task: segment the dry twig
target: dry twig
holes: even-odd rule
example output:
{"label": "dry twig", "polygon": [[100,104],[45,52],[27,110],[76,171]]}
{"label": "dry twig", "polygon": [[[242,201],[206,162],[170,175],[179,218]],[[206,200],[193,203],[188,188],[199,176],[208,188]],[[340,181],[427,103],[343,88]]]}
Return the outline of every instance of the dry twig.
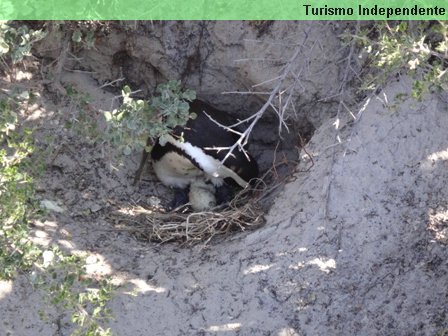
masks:
{"label": "dry twig", "polygon": [[[281,133],[283,128],[288,129],[285,112],[287,108],[292,101],[292,97],[295,87],[300,84],[300,76],[303,71],[304,65],[297,73],[294,71],[297,60],[308,38],[308,34],[310,29],[309,27],[305,33],[305,37],[303,43],[297,46],[292,56],[284,66],[283,72],[280,75],[253,86],[256,87],[271,82],[276,81],[274,88],[269,92],[224,92],[224,93],[247,94],[269,94],[269,97],[260,110],[251,116],[233,125],[223,125],[215,121],[215,123],[228,130],[236,133],[241,137],[231,146],[227,148],[220,148],[220,150],[228,150],[228,152],[221,162],[223,164],[233,153],[237,149],[241,151],[247,155],[244,148],[247,144],[249,137],[255,126],[270,106],[278,116],[279,120],[279,136]],[[233,129],[240,125],[249,122],[251,122],[244,132],[237,132]],[[291,75],[295,81],[285,89],[283,89],[285,82]],[[282,95],[286,93],[288,91],[288,96],[284,102],[282,100]],[[279,102],[278,107],[275,106],[274,101],[276,98]],[[311,48],[313,48],[316,44],[315,42]],[[255,60],[253,59],[243,59],[246,60]],[[239,61],[243,60],[235,60]]]}

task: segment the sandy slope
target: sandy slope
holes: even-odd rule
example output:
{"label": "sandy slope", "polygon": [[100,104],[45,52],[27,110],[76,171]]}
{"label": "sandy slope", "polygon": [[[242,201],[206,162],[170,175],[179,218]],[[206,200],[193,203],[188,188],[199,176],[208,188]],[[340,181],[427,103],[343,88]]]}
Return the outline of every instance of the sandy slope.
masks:
{"label": "sandy slope", "polygon": [[[273,205],[264,227],[252,232],[230,236],[207,247],[182,248],[138,242],[125,233],[111,230],[102,210],[92,211],[97,215],[85,216],[76,212],[89,204],[95,209],[104,207],[106,197],[121,199],[136,197],[135,192],[123,184],[130,180],[131,172],[120,177],[108,175],[101,165],[101,159],[93,149],[85,148],[80,153],[64,152],[65,159],[58,162],[65,174],[48,173],[43,183],[46,197],[58,197],[70,210],[41,225],[45,243],[58,243],[75,250],[86,250],[98,256],[98,263],[90,265],[90,271],[111,274],[122,286],[110,305],[116,319],[109,324],[116,335],[421,335],[433,335],[448,327],[448,251],[446,245],[448,221],[448,116],[447,105],[434,96],[428,96],[422,102],[393,100],[396,94],[409,91],[410,83],[392,83],[379,97],[373,97],[357,122],[342,117],[337,135],[331,119],[318,129],[308,147],[314,158],[314,166],[307,172],[299,173]],[[24,277],[12,283],[1,283],[0,300],[0,335],[68,335],[70,331],[64,316],[49,311],[50,321],[39,320],[38,310],[43,308],[38,294],[31,292]],[[80,191],[69,191],[74,176],[88,178],[87,186]],[[306,169],[311,164],[305,155],[299,169]],[[342,144],[336,145],[336,135],[340,136]],[[128,294],[134,289],[138,296]],[[66,188],[57,192],[61,184]]]}

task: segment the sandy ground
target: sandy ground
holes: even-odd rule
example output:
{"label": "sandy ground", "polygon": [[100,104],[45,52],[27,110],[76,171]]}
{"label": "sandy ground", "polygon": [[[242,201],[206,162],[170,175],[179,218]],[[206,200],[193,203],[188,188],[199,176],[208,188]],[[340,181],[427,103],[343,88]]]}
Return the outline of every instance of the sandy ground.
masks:
{"label": "sandy ground", "polygon": [[[109,306],[116,318],[108,324],[116,335],[405,335],[434,335],[448,329],[448,252],[447,248],[448,212],[448,115],[447,104],[435,96],[428,96],[422,102],[394,100],[397,93],[410,91],[410,83],[404,81],[392,84],[377,97],[373,97],[355,122],[341,116],[339,131],[335,130],[333,118],[318,129],[307,148],[313,156],[314,166],[305,153],[298,169],[308,171],[298,173],[272,205],[264,226],[255,231],[233,234],[204,246],[182,248],[174,244],[160,245],[138,241],[127,233],[114,230],[106,218],[111,206],[125,206],[154,194],[163,195],[149,177],[137,188],[129,186],[139,157],[133,158],[118,170],[109,171],[104,155],[93,146],[74,144],[70,134],[60,134],[59,151],[48,158],[52,165],[40,183],[40,197],[56,201],[68,211],[52,215],[34,231],[35,240],[43,244],[56,244],[75,251],[87,251],[98,258],[89,267],[91,272],[112,275],[120,288]],[[42,322],[38,313],[44,306],[39,295],[27,285],[27,274],[12,282],[2,282],[0,294],[0,335],[34,336],[41,335],[69,335],[71,330],[65,316],[50,311],[50,319]],[[58,127],[58,107],[48,103],[41,112],[48,122],[42,134]],[[110,104],[111,94],[97,91],[95,104]],[[343,141],[338,145],[337,136]]]}

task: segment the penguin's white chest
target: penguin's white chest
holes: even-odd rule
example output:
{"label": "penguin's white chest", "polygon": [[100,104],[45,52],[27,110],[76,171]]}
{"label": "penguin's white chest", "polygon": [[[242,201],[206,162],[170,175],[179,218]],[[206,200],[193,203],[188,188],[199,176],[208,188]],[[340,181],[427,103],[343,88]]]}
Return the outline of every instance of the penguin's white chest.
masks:
{"label": "penguin's white chest", "polygon": [[205,174],[199,169],[188,159],[175,152],[168,152],[161,159],[153,163],[154,170],[160,181],[166,185],[174,187],[185,188],[192,182]]}

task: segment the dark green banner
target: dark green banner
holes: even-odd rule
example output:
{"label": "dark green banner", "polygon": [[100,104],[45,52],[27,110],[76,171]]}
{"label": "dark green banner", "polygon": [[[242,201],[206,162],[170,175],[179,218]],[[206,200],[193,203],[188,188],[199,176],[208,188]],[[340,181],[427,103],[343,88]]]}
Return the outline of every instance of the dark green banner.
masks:
{"label": "dark green banner", "polygon": [[258,0],[252,1],[244,0],[98,0],[0,0],[0,20],[170,20],[319,20],[448,20],[448,0],[418,0],[414,1],[406,0],[389,1],[385,0],[366,0],[362,1],[332,0]]}

